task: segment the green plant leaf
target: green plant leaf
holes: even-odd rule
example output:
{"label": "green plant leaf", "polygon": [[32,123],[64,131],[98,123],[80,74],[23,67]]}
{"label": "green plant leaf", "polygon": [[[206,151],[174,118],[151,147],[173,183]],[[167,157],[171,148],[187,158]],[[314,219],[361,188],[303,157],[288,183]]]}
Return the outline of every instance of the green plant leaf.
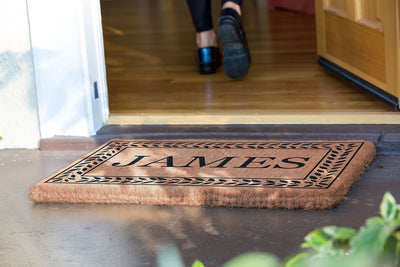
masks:
{"label": "green plant leaf", "polygon": [[395,218],[398,210],[395,199],[394,198],[389,192],[386,192],[381,203],[380,207],[380,211],[381,215],[385,221],[393,221]]}
{"label": "green plant leaf", "polygon": [[192,267],[204,267],[204,265],[200,260],[196,260],[192,265]]}
{"label": "green plant leaf", "polygon": [[170,244],[166,243],[159,247],[160,248],[156,251],[157,265],[159,267],[167,267],[171,266],[178,267],[183,267],[185,266],[180,252],[178,248],[177,248],[175,244],[171,243]]}
{"label": "green plant leaf", "polygon": [[394,223],[385,223],[382,218],[376,217],[372,217],[367,220],[366,223],[354,237],[350,242],[351,247],[350,254],[367,254],[377,258],[381,258],[389,238],[393,234],[397,227]]}
{"label": "green plant leaf", "polygon": [[334,256],[330,256],[322,258],[318,258],[307,262],[307,265],[303,265],[302,267],[357,267],[373,267],[382,266],[378,264],[377,265],[375,260],[370,258],[364,255],[360,255],[356,257],[352,257],[339,258]]}
{"label": "green plant leaf", "polygon": [[400,230],[398,230],[394,233],[394,237],[400,242]]}
{"label": "green plant leaf", "polygon": [[317,251],[320,251],[325,248],[326,244],[327,245],[331,238],[325,233],[321,230],[317,230],[310,233],[305,237],[305,242],[300,246],[303,248],[312,248]]}
{"label": "green plant leaf", "polygon": [[308,253],[304,252],[296,255],[288,259],[285,264],[284,267],[301,267],[306,266],[306,263],[310,256]]}
{"label": "green plant leaf", "polygon": [[326,234],[331,237],[335,236],[335,235],[338,231],[339,227],[335,226],[326,226],[322,228],[322,231]]}
{"label": "green plant leaf", "polygon": [[394,236],[396,235],[391,235],[388,239],[385,246],[380,258],[382,261],[390,266],[397,266],[397,263],[399,258],[400,244],[399,240]]}
{"label": "green plant leaf", "polygon": [[400,205],[398,205],[400,204],[396,205],[396,211],[394,219],[391,221],[394,223],[399,226],[400,226]]}
{"label": "green plant leaf", "polygon": [[280,264],[278,258],[268,253],[250,252],[251,253],[246,253],[238,256],[232,259],[223,265],[225,267],[276,267],[280,266]]}
{"label": "green plant leaf", "polygon": [[331,237],[336,240],[348,240],[352,238],[356,233],[356,230],[355,230],[351,228],[343,227],[331,226],[327,226],[322,229],[323,232]]}

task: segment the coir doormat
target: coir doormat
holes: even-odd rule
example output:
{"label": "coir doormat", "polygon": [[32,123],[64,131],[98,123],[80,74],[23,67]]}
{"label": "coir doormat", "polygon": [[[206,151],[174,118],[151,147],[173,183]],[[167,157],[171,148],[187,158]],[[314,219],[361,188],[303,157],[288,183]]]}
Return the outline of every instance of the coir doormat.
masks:
{"label": "coir doormat", "polygon": [[152,140],[112,140],[94,151],[38,183],[29,190],[30,200],[37,202],[102,203],[127,203],[160,205],[217,206],[279,208],[328,209],[334,207],[346,194],[351,185],[362,175],[374,158],[375,148],[372,143],[364,141],[308,141],[294,142],[272,141],[235,141],[183,140],[156,141]]}

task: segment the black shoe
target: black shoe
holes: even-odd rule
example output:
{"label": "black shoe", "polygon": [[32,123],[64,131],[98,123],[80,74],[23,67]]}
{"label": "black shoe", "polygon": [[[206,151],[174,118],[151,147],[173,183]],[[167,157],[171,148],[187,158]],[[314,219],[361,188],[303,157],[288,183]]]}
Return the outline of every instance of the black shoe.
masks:
{"label": "black shoe", "polygon": [[241,17],[235,10],[230,8],[222,9],[219,19],[219,27],[218,31],[219,37],[223,47],[224,70],[228,77],[235,79],[241,78],[247,75],[250,67],[251,61],[250,54],[247,43],[246,39],[245,34],[241,25]]}
{"label": "black shoe", "polygon": [[215,73],[220,64],[221,59],[221,55],[218,47],[203,47],[205,48],[201,48],[197,49],[197,52],[196,57],[199,68],[200,75],[201,74],[210,74]]}

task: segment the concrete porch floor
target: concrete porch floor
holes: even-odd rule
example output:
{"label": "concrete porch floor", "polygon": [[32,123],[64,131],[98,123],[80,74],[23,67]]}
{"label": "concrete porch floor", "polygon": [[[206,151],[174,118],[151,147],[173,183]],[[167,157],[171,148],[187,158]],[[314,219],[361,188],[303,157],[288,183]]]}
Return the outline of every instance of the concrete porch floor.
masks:
{"label": "concrete porch floor", "polygon": [[[152,134],[151,128],[147,128],[135,133],[130,132],[129,137],[181,138],[206,135],[207,131],[213,132],[216,139],[219,135],[225,138],[274,138],[299,139],[299,135],[306,139],[348,139],[361,138],[375,142],[378,152],[376,159],[360,181],[353,186],[345,200],[332,210],[320,211],[253,209],[237,208],[194,207],[170,207],[123,205],[63,204],[35,204],[29,201],[26,191],[35,183],[85,154],[93,143],[93,139],[87,139],[88,145],[79,151],[0,150],[0,247],[0,266],[157,266],[157,255],[167,246],[175,246],[180,251],[186,266],[190,266],[196,258],[202,260],[206,266],[220,266],[229,259],[239,254],[250,251],[259,251],[270,252],[284,258],[298,251],[305,235],[316,228],[328,225],[335,225],[359,228],[367,218],[378,214],[380,202],[385,192],[390,191],[400,203],[400,126],[377,126],[324,126],[307,133],[301,128],[270,126],[248,135],[238,128],[226,128],[201,130],[182,128],[179,133]],[[127,136],[130,129],[104,129],[94,140],[101,140],[116,137]]]}

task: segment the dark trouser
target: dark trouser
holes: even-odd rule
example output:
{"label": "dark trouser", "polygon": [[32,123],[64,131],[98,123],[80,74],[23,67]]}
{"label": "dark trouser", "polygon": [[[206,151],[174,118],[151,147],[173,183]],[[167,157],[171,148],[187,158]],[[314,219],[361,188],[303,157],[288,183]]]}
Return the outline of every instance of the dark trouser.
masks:
{"label": "dark trouser", "polygon": [[[213,24],[211,14],[211,0],[187,0],[187,1],[192,18],[194,26],[196,30],[196,32],[200,32],[209,30],[213,29]],[[221,0],[223,6],[226,2],[233,2],[241,6],[242,4],[242,0]]]}

